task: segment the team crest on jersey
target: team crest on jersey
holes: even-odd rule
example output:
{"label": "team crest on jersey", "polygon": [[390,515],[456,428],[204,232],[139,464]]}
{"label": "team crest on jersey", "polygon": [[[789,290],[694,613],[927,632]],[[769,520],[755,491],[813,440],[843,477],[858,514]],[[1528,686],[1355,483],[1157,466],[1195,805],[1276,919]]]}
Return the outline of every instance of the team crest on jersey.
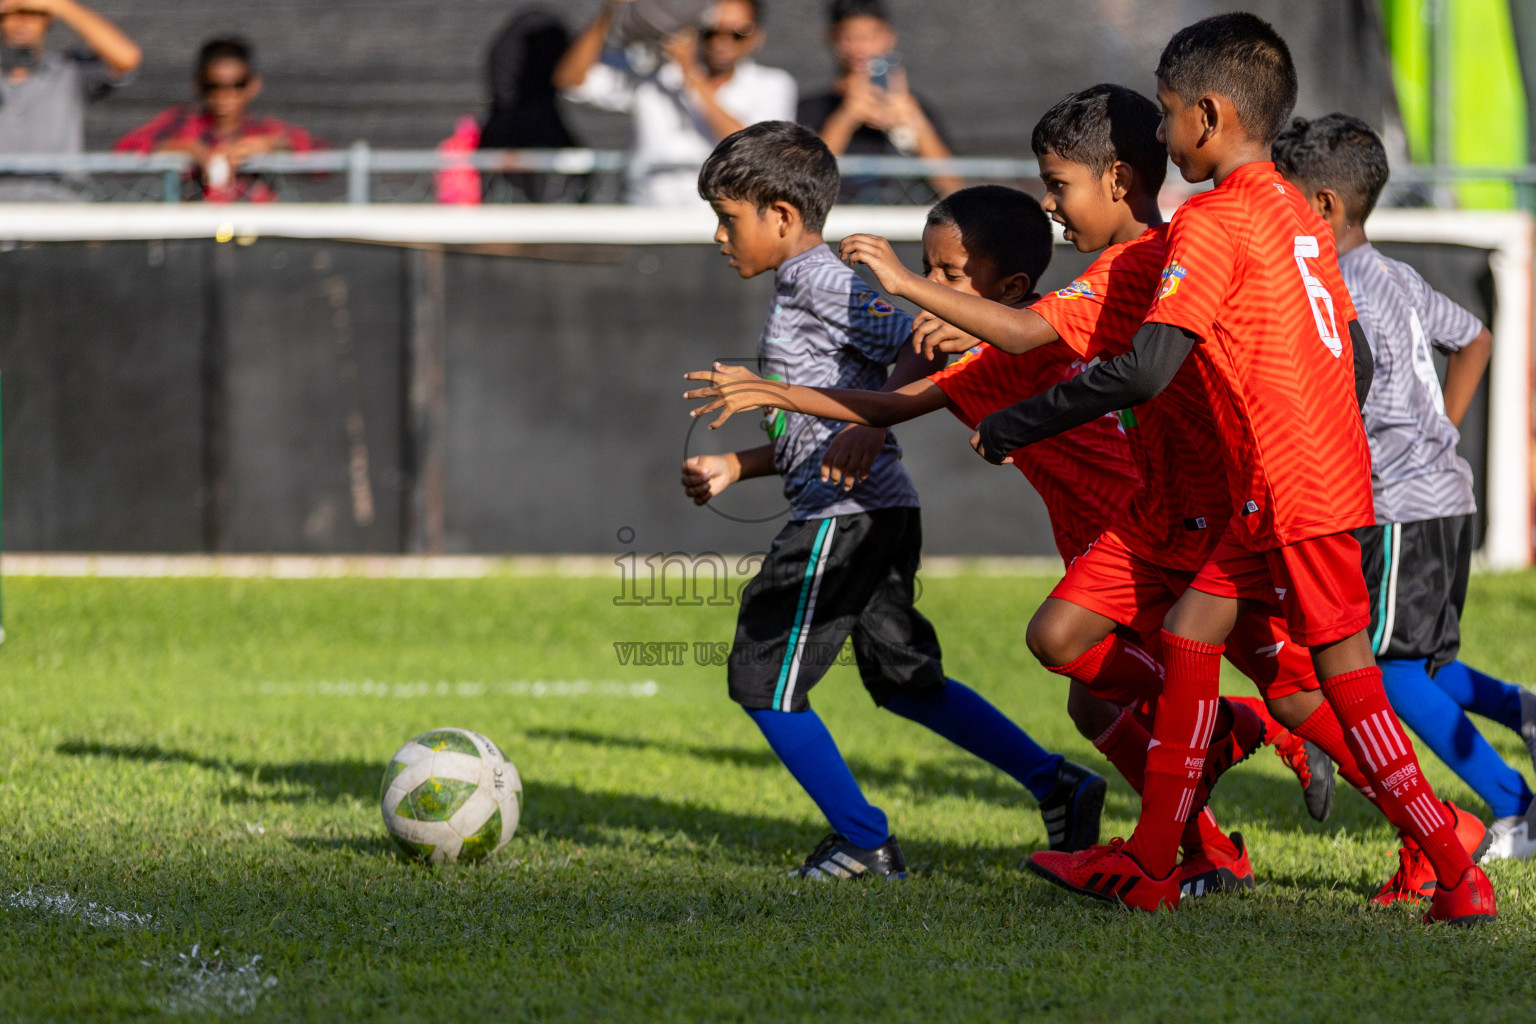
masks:
{"label": "team crest on jersey", "polygon": [[869,292],[861,292],[858,296],[858,301],[864,304],[862,308],[872,316],[881,317],[892,315],[896,310],[894,306],[880,295]]}
{"label": "team crest on jersey", "polygon": [[1087,282],[1081,279],[1073,280],[1070,285],[1055,292],[1056,297],[1066,300],[1075,299],[1083,297],[1097,297],[1095,293]]}
{"label": "team crest on jersey", "polygon": [[1187,274],[1187,269],[1181,266],[1177,260],[1173,260],[1161,273],[1162,281],[1158,295],[1158,299],[1165,299],[1172,295],[1176,292],[1180,282]]}

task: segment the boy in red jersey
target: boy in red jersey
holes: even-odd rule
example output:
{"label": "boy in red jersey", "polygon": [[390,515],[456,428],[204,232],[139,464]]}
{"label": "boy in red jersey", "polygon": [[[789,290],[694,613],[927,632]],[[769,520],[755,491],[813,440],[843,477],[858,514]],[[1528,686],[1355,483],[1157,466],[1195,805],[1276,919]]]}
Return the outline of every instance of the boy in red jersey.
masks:
{"label": "boy in red jersey", "polygon": [[1168,672],[1158,706],[1140,823],[1131,840],[1065,858],[1036,854],[1030,868],[1068,889],[1102,897],[1093,881],[1117,874],[1127,886],[1177,905],[1172,858],[1188,811],[1212,779],[1206,756],[1217,714],[1218,670],[1224,642],[1242,609],[1255,603],[1280,606],[1296,641],[1308,645],[1328,702],[1344,727],[1344,738],[1390,819],[1418,842],[1434,867],[1438,885],[1426,920],[1474,924],[1497,916],[1493,890],[1462,844],[1455,811],[1436,800],[1386,699],[1364,629],[1370,614],[1352,529],[1373,522],[1369,454],[1357,407],[1369,382],[1368,361],[1352,371],[1367,349],[1338,270],[1331,233],[1269,161],[1269,144],[1287,119],[1296,94],[1295,71],[1285,44],[1269,25],[1251,14],[1209,18],[1174,35],[1157,68],[1163,132],[1172,160],[1188,181],[1215,180],[1217,187],[1188,201],[1170,225],[1167,260],[1157,297],[1130,351],[1041,397],[985,419],[972,443],[991,459],[1103,411],[1142,403],[1168,386],[1191,351],[1208,381],[1230,485],[1228,531],[1165,620],[1161,638]]}
{"label": "boy in red jersey", "polygon": [[[1055,322],[1065,343],[1014,356],[990,345],[942,372],[888,395],[840,389],[824,391],[765,385],[735,367],[689,376],[717,383],[690,396],[717,398],[697,413],[784,404],[818,416],[882,424],[902,421],[948,403],[966,422],[1053,383],[1026,370],[1052,353],[1091,358],[1112,344],[1111,354],[1125,349],[1152,298],[1165,253],[1155,202],[1167,156],[1156,136],[1158,113],[1153,103],[1119,86],[1098,86],[1066,99],[1043,118],[1034,137],[1048,191],[1046,204],[1082,251],[1108,247],[1083,278],[1024,309],[1017,303],[998,305],[931,272],[925,281],[903,270],[885,240],[861,235],[844,242],[879,273],[884,288],[916,295],[925,306],[951,305],[980,323],[1021,320],[1037,329],[1032,345],[1056,339]],[[1148,736],[1142,723],[1118,706],[1156,695],[1162,672],[1152,656],[1114,631],[1119,624],[1155,634],[1163,614],[1184,589],[1216,539],[1205,520],[1225,503],[1226,487],[1218,451],[1190,460],[1175,473],[1153,463],[1183,457],[1168,432],[1175,394],[1122,417],[1146,480],[1184,477],[1196,482],[1185,489],[1205,503],[1160,500],[1161,490],[1141,489],[1122,525],[1145,554],[1131,561],[1141,571],[1128,573],[1126,544],[1111,532],[1091,546],[1061,546],[1069,575],[1036,621],[1075,612],[1079,631],[1097,630],[1070,655],[1042,658],[1048,667],[1075,679],[1069,706],[1077,725],[1140,791]],[[1288,642],[1282,626],[1263,614],[1245,617],[1229,656],[1272,700],[1285,701],[1301,691],[1318,689],[1305,651]],[[1195,815],[1184,838],[1186,855],[1180,881],[1192,893],[1253,884],[1245,853],[1205,815]],[[1060,540],[1061,522],[1084,519],[1042,471],[1039,454],[1024,448],[1013,459],[1046,498]],[[928,318],[918,330],[929,347],[954,349],[975,343],[973,338],[940,339],[948,328]],[[1097,588],[1074,582],[1107,557],[1110,575],[1119,570],[1123,585]],[[1244,715],[1247,750],[1264,730],[1251,715]],[[932,224],[925,234],[925,261],[938,270]],[[1204,393],[1183,399],[1194,416],[1205,410]],[[1076,479],[1084,479],[1102,457],[1091,450]],[[1321,784],[1323,814],[1331,793],[1331,776],[1318,773]],[[1042,642],[1032,627],[1031,643],[1040,654]],[[1112,435],[1117,449],[1126,442],[1117,428]],[[1111,522],[1091,517],[1095,532]]]}

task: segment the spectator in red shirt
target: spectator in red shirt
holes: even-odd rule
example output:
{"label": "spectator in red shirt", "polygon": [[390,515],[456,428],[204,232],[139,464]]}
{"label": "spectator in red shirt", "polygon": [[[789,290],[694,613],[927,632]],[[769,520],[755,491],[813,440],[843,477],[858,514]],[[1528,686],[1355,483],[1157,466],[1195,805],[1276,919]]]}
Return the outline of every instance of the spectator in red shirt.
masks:
{"label": "spectator in red shirt", "polygon": [[206,42],[199,52],[195,80],[202,102],[177,104],[120,138],[114,148],[121,152],[176,152],[189,154],[195,165],[190,175],[206,200],[218,202],[246,201],[271,201],[279,198],[271,175],[241,172],[241,165],[254,156],[274,152],[304,152],[318,148],[317,142],[302,128],[265,116],[247,114],[248,105],[261,93],[262,79],[255,67],[251,45],[239,38],[220,38]]}

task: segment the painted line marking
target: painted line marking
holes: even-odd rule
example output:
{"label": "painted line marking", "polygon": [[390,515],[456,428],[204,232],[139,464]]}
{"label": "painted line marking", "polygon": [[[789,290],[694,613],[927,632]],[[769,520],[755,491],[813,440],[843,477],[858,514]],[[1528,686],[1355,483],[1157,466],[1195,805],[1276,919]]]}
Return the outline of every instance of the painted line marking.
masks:
{"label": "painted line marking", "polygon": [[103,928],[136,928],[151,927],[152,915],[120,911],[98,903],[81,901],[67,893],[50,893],[30,889],[10,894],[5,900],[6,909],[36,909],[61,916],[74,918],[88,925]]}
{"label": "painted line marking", "polygon": [[412,699],[432,697],[467,697],[505,696],[540,698],[570,698],[592,696],[638,698],[650,698],[659,695],[660,685],[654,680],[634,682],[577,680],[450,681],[389,682],[373,680],[322,680],[309,682],[264,681],[254,689],[263,696],[318,696],[352,698],[359,697],[398,699]]}

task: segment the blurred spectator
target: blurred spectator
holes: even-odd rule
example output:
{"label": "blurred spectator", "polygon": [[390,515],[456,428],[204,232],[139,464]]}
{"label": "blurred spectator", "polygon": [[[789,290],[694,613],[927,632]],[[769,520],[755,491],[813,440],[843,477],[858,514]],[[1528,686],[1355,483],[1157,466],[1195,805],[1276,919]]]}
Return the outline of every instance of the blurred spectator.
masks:
{"label": "blurred spectator", "polygon": [[[0,153],[80,153],[84,146],[84,111],[86,103],[103,98],[140,64],[141,52],[137,45],[106,19],[73,0],[0,0]],[[43,180],[12,178],[0,188],[5,199],[75,199],[74,191]],[[45,49],[46,34],[57,16],[82,39],[88,49],[57,53]]]}
{"label": "blurred spectator", "polygon": [[[838,63],[838,77],[830,90],[801,100],[796,120],[817,132],[835,155],[899,155],[944,159],[953,155],[927,106],[909,90],[906,72],[896,51],[898,37],[882,0],[832,0],[829,10],[829,42]],[[914,195],[909,185],[896,180],[845,176],[842,200],[860,202],[927,202],[935,197],[926,190]],[[943,195],[961,186],[957,178],[935,177],[929,180],[934,194]]]}
{"label": "blurred spectator", "polygon": [[318,146],[305,130],[270,117],[247,114],[247,106],[261,93],[262,77],[256,69],[251,45],[239,38],[221,38],[206,42],[199,52],[194,81],[202,102],[177,104],[120,138],[114,148],[121,152],[187,153],[195,165],[191,175],[205,200],[219,202],[244,200],[260,202],[278,199],[273,179],[268,175],[240,172],[241,165],[254,156],[275,152],[307,152]]}
{"label": "blurred spectator", "polygon": [[653,47],[634,46],[622,52],[603,52],[603,43],[617,8],[629,0],[608,0],[603,11],[574,42],[556,69],[553,82],[575,101],[633,114],[635,139],[628,191],[632,202],[673,206],[698,204],[697,170],[719,140],[751,123],[767,120],[792,120],[795,112],[796,86],[788,72],[758,65],[750,57],[763,44],[762,5],[754,0],[719,0],[705,13],[701,27],[668,37],[659,55]]}
{"label": "blurred spectator", "polygon": [[[478,145],[483,149],[560,149],[579,145],[566,126],[558,104],[559,93],[553,82],[555,70],[570,44],[570,34],[560,18],[542,9],[528,9],[514,16],[493,43],[486,60],[491,98],[491,109],[482,127]],[[522,173],[486,176],[486,197],[538,201],[581,198],[580,181],[563,175]]]}
{"label": "blurred spectator", "polygon": [[571,39],[565,25],[553,14],[535,8],[515,15],[492,44],[487,63],[491,100],[491,110],[481,129],[480,148],[515,148],[548,149],[570,148],[578,145],[565,124],[557,103],[559,93],[552,80]]}

